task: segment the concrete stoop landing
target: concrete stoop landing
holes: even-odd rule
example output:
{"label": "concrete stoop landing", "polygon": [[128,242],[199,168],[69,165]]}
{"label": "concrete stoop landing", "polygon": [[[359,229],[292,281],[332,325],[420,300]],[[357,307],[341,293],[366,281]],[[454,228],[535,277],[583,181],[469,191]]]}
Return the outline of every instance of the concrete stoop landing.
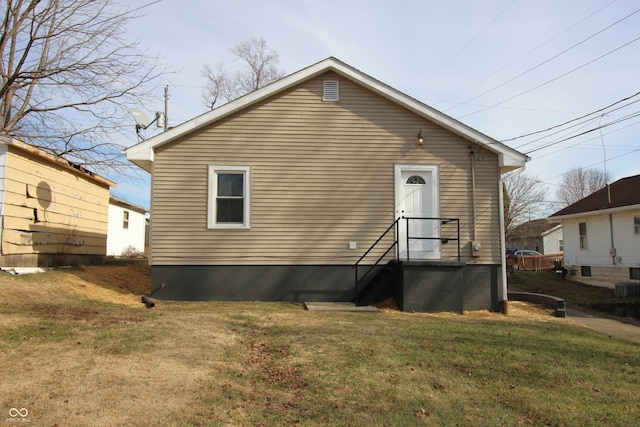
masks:
{"label": "concrete stoop landing", "polygon": [[349,302],[305,302],[303,304],[305,309],[311,311],[326,311],[361,312],[377,312],[381,311],[376,307],[372,306],[356,306],[355,303]]}

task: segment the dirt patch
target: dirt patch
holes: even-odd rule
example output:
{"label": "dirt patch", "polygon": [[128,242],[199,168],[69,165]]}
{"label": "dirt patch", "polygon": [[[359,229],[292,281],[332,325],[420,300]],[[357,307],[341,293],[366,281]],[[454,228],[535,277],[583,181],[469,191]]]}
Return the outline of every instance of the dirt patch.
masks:
{"label": "dirt patch", "polygon": [[[541,321],[567,321],[563,318],[558,318],[554,316],[554,310],[542,305],[529,302],[517,301],[509,301],[509,311],[508,316],[498,312],[491,312],[487,310],[467,311],[464,312],[464,317],[470,318],[489,319],[493,319],[503,321],[510,321],[519,319]],[[393,312],[402,313],[393,300],[388,300],[384,302],[376,305],[383,312]],[[461,314],[449,312],[443,312],[439,313],[406,313],[410,315],[421,315],[439,317],[459,317]]]}
{"label": "dirt patch", "polygon": [[145,261],[123,265],[84,266],[75,268],[56,269],[45,272],[19,276],[12,276],[8,274],[0,274],[0,302],[20,304],[34,302],[44,304],[60,301],[72,296],[130,306],[143,307],[140,300],[141,295],[150,293],[151,270]]}
{"label": "dirt patch", "polygon": [[115,265],[85,266],[69,271],[74,275],[86,281],[102,287],[106,289],[110,289],[119,292],[140,295],[150,293],[151,279],[151,267],[145,262],[124,265]]}

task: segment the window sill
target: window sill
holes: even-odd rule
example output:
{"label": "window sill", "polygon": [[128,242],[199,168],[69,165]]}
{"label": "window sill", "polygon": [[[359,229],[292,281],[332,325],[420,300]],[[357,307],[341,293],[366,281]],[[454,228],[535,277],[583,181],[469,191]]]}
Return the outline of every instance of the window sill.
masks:
{"label": "window sill", "polygon": [[251,227],[248,225],[237,225],[231,224],[225,225],[217,224],[215,225],[209,225],[207,228],[211,230],[217,230],[221,229],[226,230],[249,230]]}

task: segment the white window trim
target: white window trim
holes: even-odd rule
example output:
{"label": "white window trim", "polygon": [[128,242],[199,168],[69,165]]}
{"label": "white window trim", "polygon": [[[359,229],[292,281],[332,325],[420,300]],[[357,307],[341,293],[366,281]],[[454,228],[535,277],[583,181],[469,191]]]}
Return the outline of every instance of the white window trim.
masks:
{"label": "white window trim", "polygon": [[[234,166],[210,165],[208,169],[208,200],[207,227],[210,229],[250,229],[250,215],[251,175],[251,167],[247,166]],[[243,184],[244,204],[243,202],[244,216],[244,224],[235,224],[231,223],[217,224],[215,220],[216,216],[217,174],[227,172],[236,173],[240,172],[244,174]]]}
{"label": "white window trim", "polygon": [[632,235],[637,238],[640,237],[640,233],[636,233],[635,226],[635,219],[636,217],[640,217],[640,214],[632,214]]}
{"label": "white window trim", "polygon": [[[589,249],[589,238],[588,225],[587,221],[579,221],[578,224],[578,247],[580,251],[588,251]],[[584,233],[585,241],[585,247],[582,247],[581,240],[582,235],[580,233],[580,224],[581,224],[584,223],[585,225],[585,235]]]}

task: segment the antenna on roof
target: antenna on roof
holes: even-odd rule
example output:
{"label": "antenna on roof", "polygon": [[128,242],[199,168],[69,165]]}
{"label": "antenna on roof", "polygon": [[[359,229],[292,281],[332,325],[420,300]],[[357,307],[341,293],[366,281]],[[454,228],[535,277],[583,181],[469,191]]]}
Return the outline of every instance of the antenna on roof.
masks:
{"label": "antenna on roof", "polygon": [[155,112],[155,117],[151,122],[145,113],[135,108],[130,108],[129,111],[136,123],[136,133],[140,141],[144,140],[144,137],[140,133],[141,130],[146,130],[151,124],[156,123],[158,128],[165,128],[165,117],[164,113],[160,112]]}

